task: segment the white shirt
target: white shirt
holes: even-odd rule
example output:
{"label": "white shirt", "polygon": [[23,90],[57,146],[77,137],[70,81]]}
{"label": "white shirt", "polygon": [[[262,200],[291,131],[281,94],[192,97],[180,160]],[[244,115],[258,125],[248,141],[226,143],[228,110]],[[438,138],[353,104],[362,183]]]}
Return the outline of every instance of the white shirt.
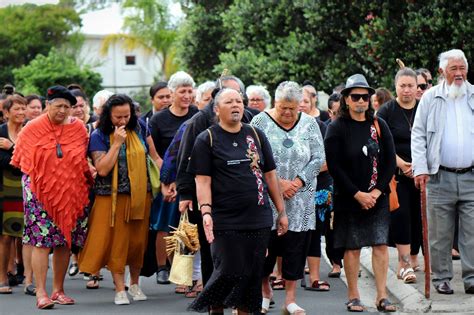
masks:
{"label": "white shirt", "polygon": [[467,102],[467,95],[465,94],[456,98],[454,100],[448,97],[448,88],[446,83],[442,83],[445,85],[445,95],[447,102],[447,108],[446,123],[443,135],[441,141],[441,150],[440,165],[452,168],[466,168],[474,165],[474,118],[473,120],[474,113]]}

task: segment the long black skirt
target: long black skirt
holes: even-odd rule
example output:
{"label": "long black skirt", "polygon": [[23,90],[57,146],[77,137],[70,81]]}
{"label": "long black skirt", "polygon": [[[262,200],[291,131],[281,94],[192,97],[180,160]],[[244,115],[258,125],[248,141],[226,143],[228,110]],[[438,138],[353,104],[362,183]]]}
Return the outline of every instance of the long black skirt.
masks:
{"label": "long black skirt", "polygon": [[262,297],[261,286],[266,250],[268,246],[270,235],[270,228],[255,230],[240,230],[214,231],[215,238],[211,246],[211,251],[214,267],[211,277],[205,286],[202,292],[188,308],[190,310],[200,312],[207,312],[210,306],[236,308],[246,312],[252,313],[260,310]]}

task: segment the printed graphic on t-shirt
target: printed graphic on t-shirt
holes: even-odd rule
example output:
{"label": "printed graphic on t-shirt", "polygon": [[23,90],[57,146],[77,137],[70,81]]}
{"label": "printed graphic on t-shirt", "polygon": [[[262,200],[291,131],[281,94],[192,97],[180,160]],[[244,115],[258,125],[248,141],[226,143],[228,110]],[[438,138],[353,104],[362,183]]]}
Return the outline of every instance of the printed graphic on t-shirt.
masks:
{"label": "printed graphic on t-shirt", "polygon": [[263,193],[264,189],[263,182],[262,178],[263,176],[262,172],[259,166],[260,159],[255,141],[249,134],[246,138],[246,140],[248,147],[246,156],[251,160],[250,167],[253,174],[255,175],[257,184],[258,192],[258,205],[264,205],[264,197]]}

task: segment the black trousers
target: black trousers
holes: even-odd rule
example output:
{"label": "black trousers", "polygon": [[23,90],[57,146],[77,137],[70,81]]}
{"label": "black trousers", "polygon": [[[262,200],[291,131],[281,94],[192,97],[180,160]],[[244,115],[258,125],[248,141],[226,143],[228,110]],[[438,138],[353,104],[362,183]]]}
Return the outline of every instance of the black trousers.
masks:
{"label": "black trousers", "polygon": [[397,187],[397,191],[400,207],[391,213],[390,236],[390,240],[391,244],[411,245],[411,255],[417,255],[422,245],[421,203],[420,196],[420,191],[415,187],[413,179],[402,175],[397,175],[396,179],[398,182]]}

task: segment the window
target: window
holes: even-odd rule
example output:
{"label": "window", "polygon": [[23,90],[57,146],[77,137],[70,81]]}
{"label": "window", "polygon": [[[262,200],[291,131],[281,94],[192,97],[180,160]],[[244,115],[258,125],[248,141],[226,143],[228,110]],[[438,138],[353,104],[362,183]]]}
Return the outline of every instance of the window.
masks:
{"label": "window", "polygon": [[125,56],[125,64],[128,65],[136,65],[136,56],[132,55],[128,55],[130,56]]}

